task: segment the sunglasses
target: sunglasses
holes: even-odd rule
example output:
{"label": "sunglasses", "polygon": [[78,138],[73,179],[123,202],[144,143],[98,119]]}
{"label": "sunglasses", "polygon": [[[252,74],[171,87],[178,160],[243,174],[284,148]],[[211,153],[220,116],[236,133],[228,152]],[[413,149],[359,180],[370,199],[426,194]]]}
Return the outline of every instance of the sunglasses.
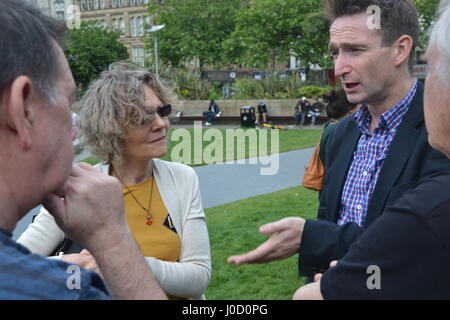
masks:
{"label": "sunglasses", "polygon": [[166,105],[159,107],[156,109],[156,113],[162,118],[162,117],[166,117],[171,114],[171,104],[166,104]]}
{"label": "sunglasses", "polygon": [[170,115],[171,113],[171,104],[166,104],[166,105],[158,107],[158,108],[152,112],[148,112],[145,116],[141,117],[141,118],[138,123],[131,124],[132,127],[141,127],[150,125],[153,121],[154,119],[153,114],[154,116],[154,112],[158,114],[160,118],[164,118]]}

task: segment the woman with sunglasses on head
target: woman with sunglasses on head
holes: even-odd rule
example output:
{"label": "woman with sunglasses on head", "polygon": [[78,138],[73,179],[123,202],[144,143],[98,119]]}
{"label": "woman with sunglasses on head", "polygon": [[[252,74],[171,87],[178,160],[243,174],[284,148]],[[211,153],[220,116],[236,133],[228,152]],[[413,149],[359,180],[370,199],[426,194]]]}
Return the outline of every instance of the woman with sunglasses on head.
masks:
{"label": "woman with sunglasses on head", "polygon": [[[173,298],[202,299],[211,277],[211,264],[209,240],[205,217],[201,202],[197,176],[191,167],[181,164],[160,160],[167,152],[167,135],[170,124],[168,116],[171,112],[172,95],[155,76],[145,70],[131,69],[129,65],[122,63],[115,63],[110,66],[109,70],[102,73],[100,78],[92,83],[80,103],[81,109],[78,125],[78,129],[85,144],[89,147],[92,154],[104,161],[95,167],[121,181],[124,198],[126,216],[131,230],[153,273],[168,296]],[[44,208],[18,241],[33,252],[48,256],[58,248],[65,239],[64,235],[48,212]],[[63,255],[62,260],[78,264],[86,268],[96,270],[97,266],[89,252],[84,250],[79,254],[71,254]]]}

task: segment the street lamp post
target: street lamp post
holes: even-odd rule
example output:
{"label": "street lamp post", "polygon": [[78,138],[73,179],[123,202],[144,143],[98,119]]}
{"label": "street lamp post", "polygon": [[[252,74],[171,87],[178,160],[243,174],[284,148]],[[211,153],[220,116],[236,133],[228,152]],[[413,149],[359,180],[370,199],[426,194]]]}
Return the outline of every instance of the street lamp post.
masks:
{"label": "street lamp post", "polygon": [[[153,35],[152,37],[154,41],[155,59],[155,73],[158,78],[159,76],[158,55],[158,40],[156,35]],[[153,33],[162,29],[166,26],[164,25],[156,25],[158,26],[153,26],[146,30],[150,33]]]}

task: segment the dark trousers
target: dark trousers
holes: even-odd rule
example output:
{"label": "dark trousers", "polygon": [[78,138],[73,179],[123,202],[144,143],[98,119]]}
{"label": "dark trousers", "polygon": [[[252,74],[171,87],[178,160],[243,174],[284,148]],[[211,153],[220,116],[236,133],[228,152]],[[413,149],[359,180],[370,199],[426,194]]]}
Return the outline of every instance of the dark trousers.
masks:
{"label": "dark trousers", "polygon": [[215,118],[216,117],[216,113],[214,112],[208,111],[203,112],[203,115],[206,116],[207,116],[207,122],[212,123],[212,122]]}
{"label": "dark trousers", "polygon": [[297,112],[295,113],[296,125],[303,125],[305,120],[306,114],[302,112]]}

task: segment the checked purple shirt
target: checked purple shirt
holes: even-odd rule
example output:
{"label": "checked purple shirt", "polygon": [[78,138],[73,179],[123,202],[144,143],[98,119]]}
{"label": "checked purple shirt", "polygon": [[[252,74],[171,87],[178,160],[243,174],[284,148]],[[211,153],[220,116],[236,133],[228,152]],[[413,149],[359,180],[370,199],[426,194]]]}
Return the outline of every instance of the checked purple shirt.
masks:
{"label": "checked purple shirt", "polygon": [[417,89],[417,80],[416,78],[411,89],[401,102],[380,116],[378,127],[371,134],[370,129],[371,115],[366,105],[363,105],[360,110],[355,115],[355,120],[362,134],[353,155],[353,160],[350,167],[344,187],[341,199],[341,207],[337,224],[342,225],[351,222],[357,223],[359,226],[363,226],[365,219],[369,203],[376,185],[379,175],[390,146],[404,117],[410,106]]}

